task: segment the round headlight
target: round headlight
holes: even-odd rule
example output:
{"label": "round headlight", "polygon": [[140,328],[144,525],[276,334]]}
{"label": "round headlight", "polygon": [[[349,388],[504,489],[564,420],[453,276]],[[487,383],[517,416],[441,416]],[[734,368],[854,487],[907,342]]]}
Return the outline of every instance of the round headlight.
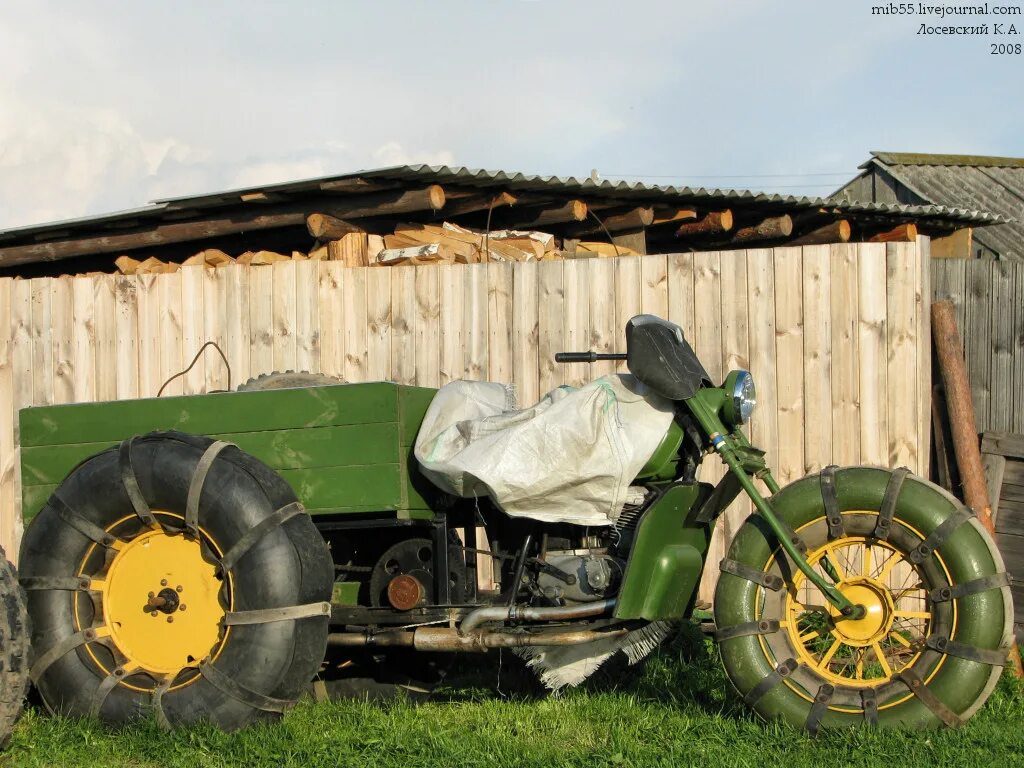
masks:
{"label": "round headlight", "polygon": [[727,420],[735,426],[746,424],[750,419],[756,404],[756,390],[752,375],[746,370],[733,370],[728,376],[724,385],[727,397],[724,409],[724,414]]}

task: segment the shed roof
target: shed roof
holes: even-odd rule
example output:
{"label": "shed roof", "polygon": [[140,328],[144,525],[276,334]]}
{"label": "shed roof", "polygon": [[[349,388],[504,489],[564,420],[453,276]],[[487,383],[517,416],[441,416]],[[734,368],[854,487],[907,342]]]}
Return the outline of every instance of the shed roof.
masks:
{"label": "shed roof", "polygon": [[976,231],[974,237],[981,244],[1003,256],[1024,258],[1024,158],[991,157],[968,155],[872,152],[872,158],[860,166],[868,174],[880,168],[925,202],[942,206],[960,206],[988,211],[1001,215],[1006,223]]}

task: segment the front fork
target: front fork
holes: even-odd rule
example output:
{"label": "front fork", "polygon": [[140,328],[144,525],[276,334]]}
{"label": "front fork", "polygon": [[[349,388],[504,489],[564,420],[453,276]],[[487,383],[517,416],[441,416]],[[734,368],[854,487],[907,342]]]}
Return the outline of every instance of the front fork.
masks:
{"label": "front fork", "polygon": [[[690,403],[693,412],[710,437],[712,445],[739,483],[761,516],[772,530],[787,555],[815,586],[819,588],[826,598],[843,616],[854,619],[862,617],[865,611],[864,607],[853,603],[810,565],[797,547],[788,528],[776,515],[769,500],[764,498],[754,483],[754,479],[744,466],[733,445],[734,436],[726,437],[721,432],[724,428],[714,411],[698,400]],[[766,466],[754,475],[763,481],[773,495],[779,491],[780,487]]]}

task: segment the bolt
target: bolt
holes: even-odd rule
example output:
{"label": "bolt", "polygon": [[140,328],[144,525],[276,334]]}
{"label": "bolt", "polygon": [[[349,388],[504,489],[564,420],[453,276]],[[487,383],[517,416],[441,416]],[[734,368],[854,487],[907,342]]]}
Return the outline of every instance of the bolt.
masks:
{"label": "bolt", "polygon": [[165,578],[160,581],[160,585],[163,586],[167,586],[168,582]]}
{"label": "bolt", "polygon": [[155,597],[155,592],[151,591],[148,593],[148,597],[151,598]]}
{"label": "bolt", "polygon": [[152,611],[151,614],[151,616],[156,617],[157,615],[157,611]]}
{"label": "bolt", "polygon": [[183,588],[181,585],[177,585],[179,586],[176,586],[176,591],[179,593],[183,592]]}
{"label": "bolt", "polygon": [[173,616],[168,616],[167,619],[167,623],[173,623]]}
{"label": "bolt", "polygon": [[185,604],[181,604],[180,606],[179,604],[179,610],[181,611],[185,611],[187,607]]}

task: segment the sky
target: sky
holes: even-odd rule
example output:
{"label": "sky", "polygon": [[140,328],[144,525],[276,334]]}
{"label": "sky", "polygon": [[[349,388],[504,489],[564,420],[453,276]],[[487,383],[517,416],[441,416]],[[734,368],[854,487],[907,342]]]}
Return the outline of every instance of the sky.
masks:
{"label": "sky", "polygon": [[852,176],[871,150],[942,152],[1024,156],[1024,102],[1019,95],[1024,56],[990,56],[990,38],[915,35],[921,18],[870,15],[874,0],[587,0],[460,0],[348,2],[130,2],[5,0],[0,5],[0,228],[136,207],[152,200],[408,163],[442,164],[586,177],[595,169],[604,178],[824,195]]}

